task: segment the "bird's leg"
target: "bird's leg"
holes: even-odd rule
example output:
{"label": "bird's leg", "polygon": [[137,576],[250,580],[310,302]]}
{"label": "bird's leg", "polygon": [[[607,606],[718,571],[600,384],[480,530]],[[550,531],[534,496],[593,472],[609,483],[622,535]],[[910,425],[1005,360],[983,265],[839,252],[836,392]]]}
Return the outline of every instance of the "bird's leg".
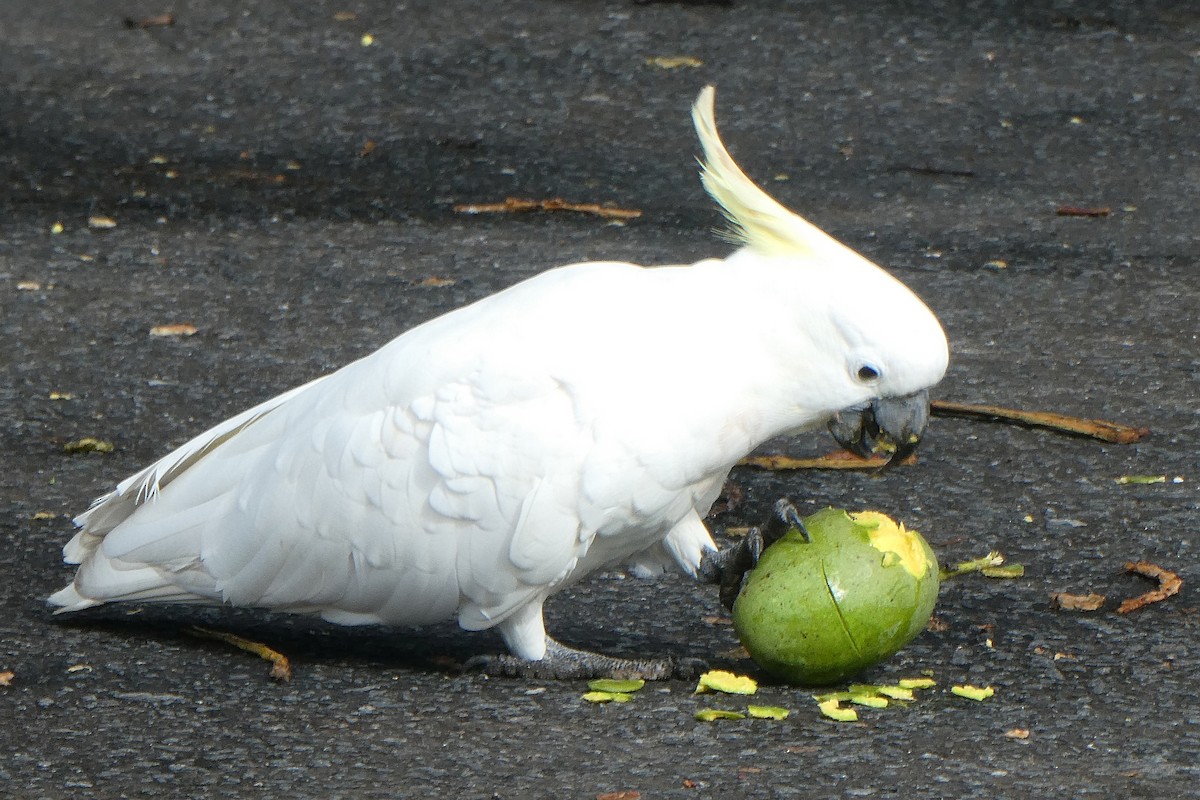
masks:
{"label": "bird's leg", "polygon": [[697,659],[628,659],[612,657],[568,647],[547,636],[545,655],[539,660],[529,660],[509,654],[477,656],[468,660],[463,669],[479,671],[489,675],[544,680],[588,679],[602,677],[625,679],[663,680],[672,678],[691,679],[704,670],[705,665]]}
{"label": "bird's leg", "polygon": [[764,550],[793,528],[797,529],[808,539],[808,535],[798,512],[792,503],[785,498],[776,502],[773,516],[761,527],[752,527],[744,538],[735,544],[715,552],[705,552],[696,575],[701,582],[719,584],[720,600],[725,607],[731,609],[742,587],[746,574],[755,567]]}

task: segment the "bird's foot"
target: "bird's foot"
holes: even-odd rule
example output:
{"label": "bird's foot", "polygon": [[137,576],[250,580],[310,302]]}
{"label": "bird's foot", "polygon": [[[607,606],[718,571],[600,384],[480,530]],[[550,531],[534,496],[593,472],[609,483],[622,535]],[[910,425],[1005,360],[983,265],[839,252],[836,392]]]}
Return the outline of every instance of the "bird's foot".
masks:
{"label": "bird's foot", "polygon": [[464,671],[478,671],[491,676],[516,677],[535,680],[593,679],[603,677],[623,679],[663,680],[671,678],[693,679],[708,667],[700,659],[623,659],[571,648],[547,638],[547,651],[542,659],[534,661],[507,654],[475,656],[464,664]]}
{"label": "bird's foot", "polygon": [[735,544],[715,552],[705,552],[696,575],[701,582],[718,584],[721,603],[730,610],[742,588],[747,573],[755,567],[763,551],[791,529],[798,528],[807,539],[807,532],[794,505],[788,499],[781,499],[775,504],[773,516],[761,527],[752,527],[744,538]]}

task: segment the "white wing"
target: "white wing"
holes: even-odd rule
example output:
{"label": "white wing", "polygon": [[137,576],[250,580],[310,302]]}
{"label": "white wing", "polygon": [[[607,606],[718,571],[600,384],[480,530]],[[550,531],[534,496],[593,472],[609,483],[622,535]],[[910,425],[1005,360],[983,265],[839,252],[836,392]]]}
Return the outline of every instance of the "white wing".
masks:
{"label": "white wing", "polygon": [[[584,290],[573,303],[560,303],[555,286],[565,281],[623,286],[627,278],[641,282],[646,271],[626,265],[588,265],[557,271],[411,331],[365,359],[259,406],[212,429],[122,484],[77,520],[84,528],[65,549],[68,560],[83,563],[74,583],[51,599],[67,611],[114,599],[204,600],[318,613],[337,622],[422,623],[458,613],[464,628],[494,626],[524,603],[604,564],[627,558],[660,540],[696,504],[696,495],[670,446],[648,461],[642,451],[663,435],[650,424],[620,424],[670,399],[615,398],[630,391],[610,371],[623,368],[630,345],[617,336],[609,353],[602,330],[577,323],[581,308],[598,299]],[[618,415],[599,425],[595,416],[597,403]],[[596,326],[610,319],[597,312]]]}

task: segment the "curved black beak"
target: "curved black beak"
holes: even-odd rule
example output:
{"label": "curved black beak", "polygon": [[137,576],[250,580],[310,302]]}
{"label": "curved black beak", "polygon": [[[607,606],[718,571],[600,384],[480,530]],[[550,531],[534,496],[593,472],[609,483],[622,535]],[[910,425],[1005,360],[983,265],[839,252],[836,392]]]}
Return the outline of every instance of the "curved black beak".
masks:
{"label": "curved black beak", "polygon": [[849,408],[837,413],[829,423],[829,430],[840,445],[862,457],[869,457],[879,449],[891,450],[891,455],[885,467],[900,463],[915,451],[926,428],[929,417],[929,395],[926,389],[905,396],[876,398],[866,406]]}

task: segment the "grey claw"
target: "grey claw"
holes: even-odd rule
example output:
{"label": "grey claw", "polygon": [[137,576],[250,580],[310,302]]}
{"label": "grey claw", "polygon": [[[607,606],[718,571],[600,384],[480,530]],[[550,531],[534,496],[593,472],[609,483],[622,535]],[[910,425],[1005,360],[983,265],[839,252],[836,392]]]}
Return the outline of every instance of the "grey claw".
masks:
{"label": "grey claw", "polygon": [[744,584],[746,576],[757,564],[764,550],[792,529],[798,529],[806,539],[810,537],[795,506],[785,498],[775,504],[773,515],[762,528],[752,527],[744,538],[736,544],[715,553],[705,553],[697,577],[704,582],[718,584],[721,603],[727,608],[731,609]]}
{"label": "grey claw", "polygon": [[799,529],[806,540],[810,538],[798,511],[789,499],[783,498],[776,502],[774,509],[774,515],[770,518],[765,526],[765,545],[768,546],[776,541],[793,528]]}
{"label": "grey claw", "polygon": [[490,676],[520,678],[531,680],[568,680],[606,677],[617,678],[639,678],[647,680],[661,680],[673,677],[685,678],[692,677],[698,665],[703,663],[696,659],[628,659],[611,657],[571,648],[551,639],[547,643],[547,652],[543,659],[535,661],[523,659],[509,654],[481,655],[468,659],[463,666],[463,672],[478,671]]}

